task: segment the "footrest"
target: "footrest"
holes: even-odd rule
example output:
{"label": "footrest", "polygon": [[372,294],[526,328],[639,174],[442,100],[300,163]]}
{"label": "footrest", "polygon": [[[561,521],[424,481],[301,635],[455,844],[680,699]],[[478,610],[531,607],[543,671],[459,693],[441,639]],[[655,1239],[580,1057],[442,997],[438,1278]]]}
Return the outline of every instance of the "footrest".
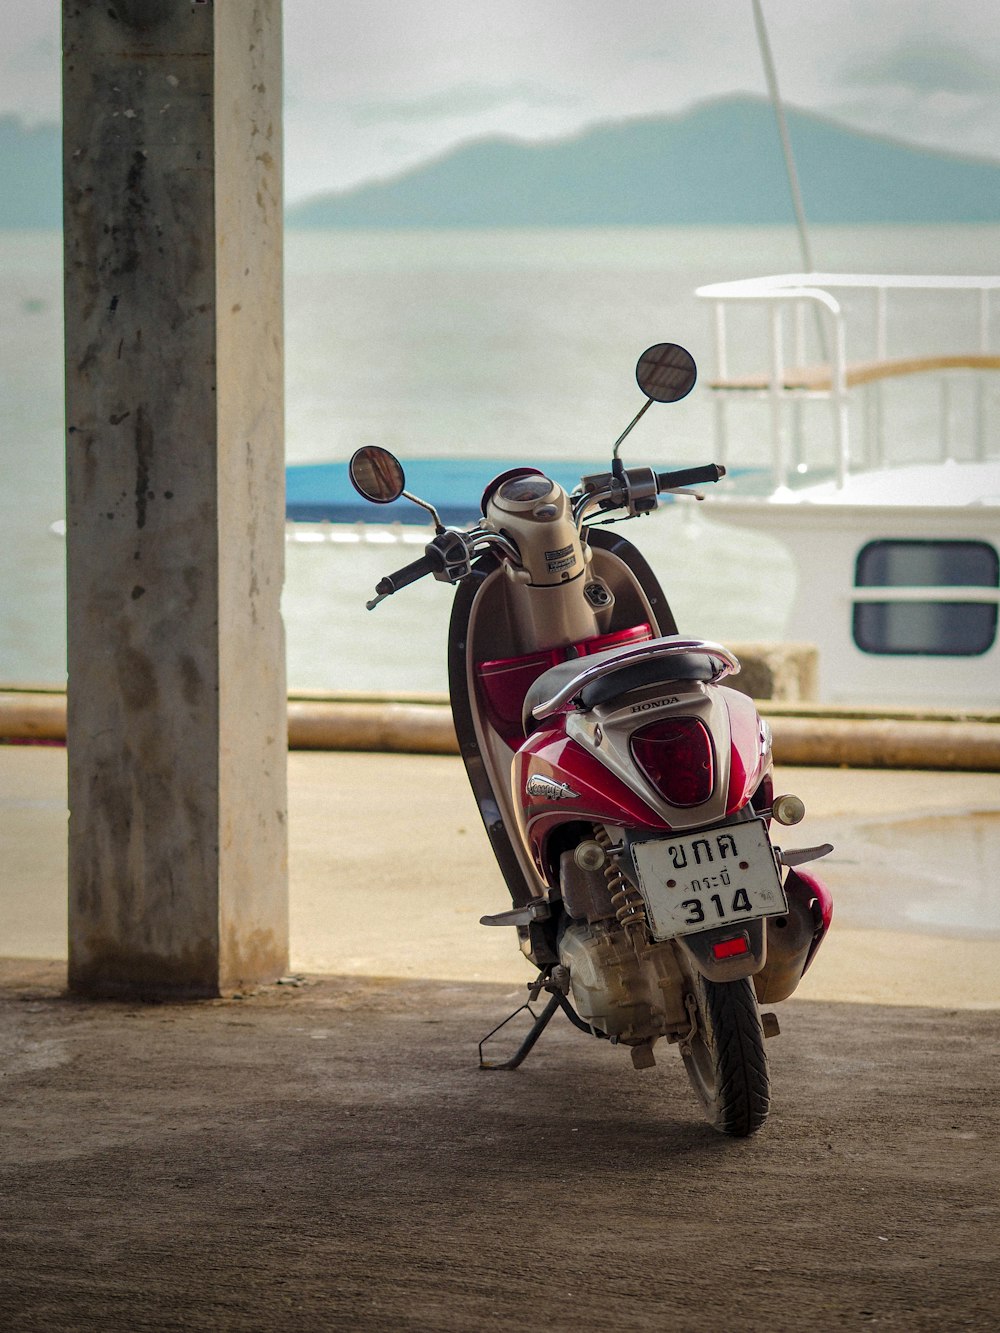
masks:
{"label": "footrest", "polygon": [[521,907],[515,908],[493,915],[486,915],[480,918],[480,924],[488,926],[516,926],[527,925],[534,921],[547,920],[551,915],[551,908],[548,902],[539,898]]}

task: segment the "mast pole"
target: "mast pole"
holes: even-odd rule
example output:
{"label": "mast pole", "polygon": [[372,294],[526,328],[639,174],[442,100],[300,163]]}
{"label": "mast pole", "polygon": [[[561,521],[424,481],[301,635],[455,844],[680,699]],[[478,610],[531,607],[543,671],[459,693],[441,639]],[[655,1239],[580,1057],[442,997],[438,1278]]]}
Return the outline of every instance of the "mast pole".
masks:
{"label": "mast pole", "polygon": [[[755,25],[770,99],[777,123],[797,228],[803,265],[806,273],[815,272],[804,208],[794,158],[761,0],[752,0]],[[817,310],[816,315],[816,331],[820,349],[824,359],[829,359],[825,333]]]}
{"label": "mast pole", "polygon": [[804,267],[807,272],[813,272],[814,268],[807,226],[798,178],[766,25],[761,0],[752,0],[756,31],[771,103],[776,118],[796,221]]}

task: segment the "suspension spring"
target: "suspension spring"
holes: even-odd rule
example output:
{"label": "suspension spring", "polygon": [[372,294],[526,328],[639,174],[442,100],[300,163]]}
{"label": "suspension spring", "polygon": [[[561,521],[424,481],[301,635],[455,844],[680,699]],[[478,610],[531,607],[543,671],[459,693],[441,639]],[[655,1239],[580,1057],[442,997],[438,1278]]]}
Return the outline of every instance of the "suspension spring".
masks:
{"label": "suspension spring", "polygon": [[[604,873],[618,921],[635,945],[645,942],[646,924],[645,906],[642,897],[623,875],[616,858],[608,856],[604,868]],[[593,825],[595,841],[607,852],[611,845],[611,840],[603,826]]]}

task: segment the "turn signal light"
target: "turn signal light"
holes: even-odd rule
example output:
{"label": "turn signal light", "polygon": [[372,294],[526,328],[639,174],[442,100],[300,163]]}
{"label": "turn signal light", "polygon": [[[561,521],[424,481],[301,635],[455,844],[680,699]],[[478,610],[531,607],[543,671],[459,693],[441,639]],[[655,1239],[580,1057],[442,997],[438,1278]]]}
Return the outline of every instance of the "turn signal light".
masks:
{"label": "turn signal light", "polygon": [[773,818],[779,823],[785,826],[790,826],[801,822],[805,815],[805,806],[801,799],[795,795],[787,794],[773,798],[772,809]]}
{"label": "turn signal light", "polygon": [[711,737],[705,725],[698,718],[669,718],[653,722],[634,731],[630,738],[630,750],[634,760],[650,783],[670,804],[680,807],[689,807],[702,804],[710,798],[714,787],[714,753]]}

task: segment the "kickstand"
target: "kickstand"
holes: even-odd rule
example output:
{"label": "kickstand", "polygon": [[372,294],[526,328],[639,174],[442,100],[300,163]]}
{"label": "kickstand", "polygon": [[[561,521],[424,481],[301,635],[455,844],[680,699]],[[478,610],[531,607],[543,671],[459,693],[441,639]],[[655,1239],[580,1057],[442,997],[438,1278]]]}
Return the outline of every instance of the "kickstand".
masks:
{"label": "kickstand", "polygon": [[[479,1068],[486,1070],[512,1070],[517,1068],[528,1055],[561,1004],[564,998],[559,992],[555,992],[541,1013],[536,1015],[530,1004],[526,1002],[506,1018],[479,1042]],[[535,1021],[515,1054],[504,1062],[489,1062],[483,1058],[483,1048],[489,1040],[519,1014],[526,1010]]]}

